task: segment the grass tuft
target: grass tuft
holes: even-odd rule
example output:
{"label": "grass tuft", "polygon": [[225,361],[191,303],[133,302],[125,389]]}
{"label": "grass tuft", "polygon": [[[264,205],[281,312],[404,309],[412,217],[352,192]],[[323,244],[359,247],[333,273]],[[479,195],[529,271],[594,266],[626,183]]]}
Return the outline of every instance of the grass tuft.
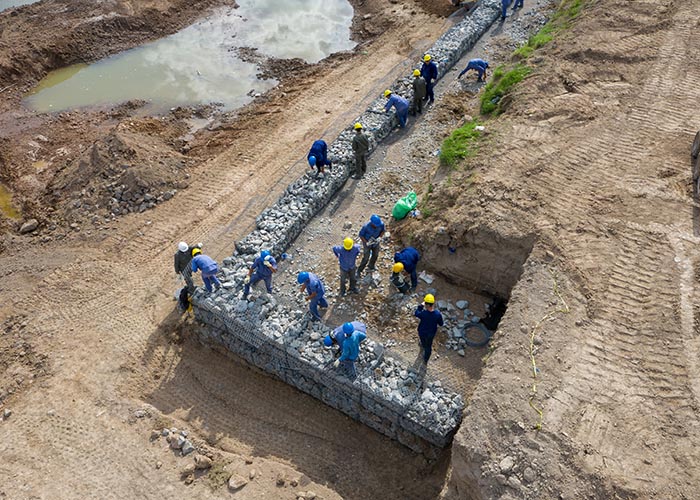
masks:
{"label": "grass tuft", "polygon": [[443,165],[452,167],[460,160],[474,156],[478,150],[477,139],[481,136],[481,132],[474,128],[480,124],[477,120],[472,120],[452,132],[450,136],[445,139],[440,150],[440,160]]}
{"label": "grass tuft", "polygon": [[502,111],[500,105],[500,101],[504,95],[508,93],[512,87],[521,81],[532,72],[532,68],[519,64],[508,71],[500,67],[495,70],[492,79],[486,86],[481,96],[481,113],[485,115],[494,113],[499,115]]}

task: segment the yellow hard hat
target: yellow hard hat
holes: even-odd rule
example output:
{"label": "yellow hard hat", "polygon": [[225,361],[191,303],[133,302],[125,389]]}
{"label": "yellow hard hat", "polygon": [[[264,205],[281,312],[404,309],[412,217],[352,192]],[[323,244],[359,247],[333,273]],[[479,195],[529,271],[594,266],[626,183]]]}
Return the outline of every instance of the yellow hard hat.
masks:
{"label": "yellow hard hat", "polygon": [[426,54],[425,56],[424,54],[423,61],[428,62],[431,60],[431,56],[428,54]]}
{"label": "yellow hard hat", "polygon": [[343,246],[345,250],[349,250],[353,248],[354,242],[352,238],[346,237],[343,241]]}
{"label": "yellow hard hat", "polygon": [[363,128],[361,123],[358,122],[354,124],[354,128],[355,130],[359,130]]}
{"label": "yellow hard hat", "polygon": [[385,98],[392,94],[392,91],[388,89],[386,90],[385,90],[383,95],[384,95]]}
{"label": "yellow hard hat", "polygon": [[421,73],[420,72],[418,69],[414,69],[413,74],[413,76],[420,76]]}
{"label": "yellow hard hat", "polygon": [[192,257],[193,257],[198,254],[201,253],[201,249],[197,248],[194,248],[192,251]]}
{"label": "yellow hard hat", "polygon": [[394,273],[398,273],[404,271],[404,267],[403,263],[399,262],[393,265],[392,270]]}
{"label": "yellow hard hat", "polygon": [[435,299],[433,295],[431,294],[427,294],[424,298],[424,302],[427,304],[433,304],[435,303]]}

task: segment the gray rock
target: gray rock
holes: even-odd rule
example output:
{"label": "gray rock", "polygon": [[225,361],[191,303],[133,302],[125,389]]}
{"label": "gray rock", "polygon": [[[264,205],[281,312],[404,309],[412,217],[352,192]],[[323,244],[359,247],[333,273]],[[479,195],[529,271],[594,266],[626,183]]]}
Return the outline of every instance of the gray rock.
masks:
{"label": "gray rock", "polygon": [[456,306],[460,309],[466,309],[469,305],[469,301],[465,300],[461,300],[456,302]]}
{"label": "gray rock", "polygon": [[208,469],[212,467],[212,460],[208,457],[197,453],[194,457],[195,468],[201,470]]}
{"label": "gray rock", "polygon": [[516,491],[520,491],[523,487],[522,483],[521,482],[515,475],[511,475],[508,479],[507,483],[509,487],[510,487],[516,490]]}
{"label": "gray rock", "polygon": [[182,456],[185,456],[195,451],[195,447],[193,445],[189,440],[185,440],[183,444],[181,449],[182,451]]}
{"label": "gray rock", "polygon": [[7,420],[12,414],[12,412],[9,408],[5,408],[3,412],[3,420]]}
{"label": "gray rock", "polygon": [[38,220],[34,219],[30,219],[23,224],[19,230],[20,234],[24,234],[32,232],[37,229],[37,228],[39,224]]}
{"label": "gray rock", "polygon": [[512,469],[515,463],[515,461],[512,457],[508,456],[506,456],[499,464],[500,471],[504,474],[508,474]]}
{"label": "gray rock", "polygon": [[536,472],[530,467],[526,467],[523,472],[523,478],[527,483],[531,483],[535,481],[537,477]]}

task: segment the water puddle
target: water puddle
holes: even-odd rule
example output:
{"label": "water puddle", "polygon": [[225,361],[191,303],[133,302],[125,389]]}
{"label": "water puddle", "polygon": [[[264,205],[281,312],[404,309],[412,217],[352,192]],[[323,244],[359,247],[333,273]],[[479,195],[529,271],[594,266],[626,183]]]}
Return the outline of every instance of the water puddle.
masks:
{"label": "water puddle", "polygon": [[8,218],[15,219],[19,219],[20,213],[13,207],[12,202],[12,195],[8,189],[4,185],[0,184],[0,213],[4,216]]}
{"label": "water puddle", "polygon": [[50,73],[25,99],[25,103],[34,110],[42,112],[57,111],[95,105],[109,105],[133,99],[147,99],[151,111],[162,111],[174,106],[220,103],[224,109],[231,110],[251,102],[253,94],[268,90],[278,83],[274,80],[260,80],[255,76],[259,71],[257,65],[240,60],[235,49],[242,47],[255,47],[259,53],[277,58],[300,58],[314,64],[332,53],[352,49],[355,44],[349,39],[353,10],[347,0],[238,0],[239,9],[223,8],[210,17],[166,38],[105,59],[90,65],[76,65]]}
{"label": "water puddle", "polygon": [[40,0],[0,0],[0,11],[2,11],[10,8],[17,7],[30,4],[35,3]]}

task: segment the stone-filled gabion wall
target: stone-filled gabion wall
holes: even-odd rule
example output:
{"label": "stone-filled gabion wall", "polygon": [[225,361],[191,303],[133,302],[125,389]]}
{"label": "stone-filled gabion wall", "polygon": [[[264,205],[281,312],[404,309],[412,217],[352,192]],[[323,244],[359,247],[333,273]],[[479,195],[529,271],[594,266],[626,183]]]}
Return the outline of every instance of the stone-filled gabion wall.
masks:
{"label": "stone-filled gabion wall", "polygon": [[[362,344],[361,356],[357,363],[358,378],[352,382],[332,367],[333,354],[322,346],[322,338],[331,331],[326,325],[309,323],[304,312],[291,305],[281,304],[274,297],[265,295],[250,303],[242,297],[242,283],[254,255],[262,249],[267,249],[277,256],[281,255],[301,233],[310,219],[324,207],[345,182],[354,165],[351,143],[354,132],[351,125],[328,146],[334,167],[322,180],[306,175],[291,184],[275,204],[261,213],[256,220],[256,229],[237,243],[234,255],[225,259],[221,268],[225,291],[209,296],[198,289],[193,298],[195,317],[206,325],[200,332],[201,338],[220,344],[260,368],[416,451],[432,455],[436,449],[447,446],[461,421],[464,403],[459,395],[444,389],[439,381],[424,383],[418,373],[384,355],[384,347],[370,339]],[[469,16],[442,35],[428,52],[438,65],[441,78],[479,38],[500,15],[500,1],[484,0]],[[373,148],[399,124],[394,114],[383,113],[384,98],[378,97],[356,121],[361,122]],[[411,78],[407,77],[394,83],[391,90],[411,100]]]}

